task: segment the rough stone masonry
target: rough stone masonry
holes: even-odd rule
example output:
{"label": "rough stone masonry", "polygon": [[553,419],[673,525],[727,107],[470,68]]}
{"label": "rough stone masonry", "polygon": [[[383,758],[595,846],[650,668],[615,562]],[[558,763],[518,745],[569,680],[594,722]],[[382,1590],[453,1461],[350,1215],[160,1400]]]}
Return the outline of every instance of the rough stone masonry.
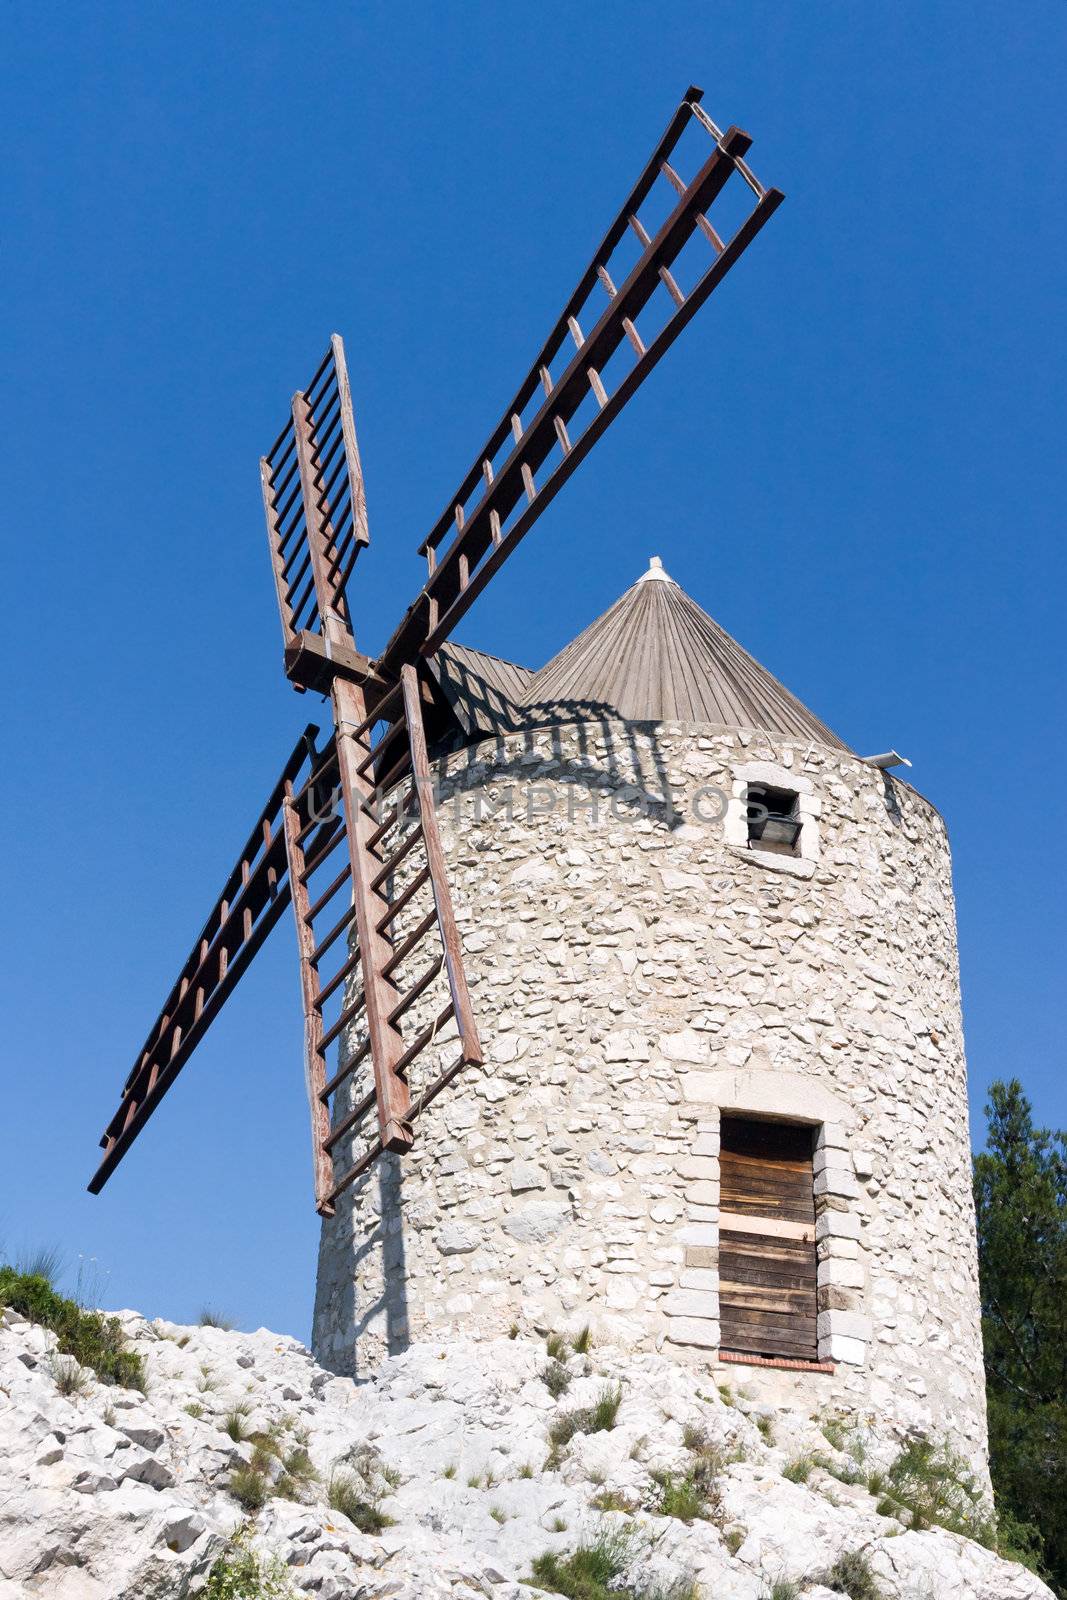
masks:
{"label": "rough stone masonry", "polygon": [[[616,1344],[718,1366],[719,1120],[723,1111],[796,1119],[816,1127],[819,1371],[732,1365],[751,1393],[779,1404],[842,1406],[951,1435],[980,1462],[986,1443],[966,1088],[949,850],[941,816],[911,788],[838,748],[742,730],[604,720],[551,727],[487,741],[441,761],[440,803],[449,867],[487,1064],[462,1076],[420,1120],[414,1153],[381,1161],[323,1226],[314,1332],[317,1359],[337,1372],[366,1372],[414,1338],[585,1324]],[[796,791],[803,828],[796,858],[748,849],[744,795],[754,781]]]}

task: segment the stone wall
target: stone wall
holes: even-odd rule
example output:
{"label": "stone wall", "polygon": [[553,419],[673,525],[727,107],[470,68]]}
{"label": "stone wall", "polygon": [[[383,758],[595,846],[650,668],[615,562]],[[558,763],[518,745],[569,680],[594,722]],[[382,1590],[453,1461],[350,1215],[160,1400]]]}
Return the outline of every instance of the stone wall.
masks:
{"label": "stone wall", "polygon": [[[718,1365],[718,1128],[721,1109],[797,1118],[815,1124],[820,1372],[722,1364],[722,1373],[775,1402],[857,1410],[951,1432],[980,1458],[985,1429],[966,1093],[949,851],[941,817],[908,786],[828,746],[795,747],[758,733],[606,722],[565,726],[488,742],[442,763],[440,810],[467,967],[487,1064],[461,1077],[419,1121],[415,1151],[401,1162],[389,1157],[347,1195],[323,1230],[314,1335],[317,1357],[335,1370],[364,1372],[420,1334],[582,1326],[628,1347],[672,1349],[680,1360]],[[769,856],[746,845],[745,785],[762,780],[799,792],[802,827],[798,856]]]}

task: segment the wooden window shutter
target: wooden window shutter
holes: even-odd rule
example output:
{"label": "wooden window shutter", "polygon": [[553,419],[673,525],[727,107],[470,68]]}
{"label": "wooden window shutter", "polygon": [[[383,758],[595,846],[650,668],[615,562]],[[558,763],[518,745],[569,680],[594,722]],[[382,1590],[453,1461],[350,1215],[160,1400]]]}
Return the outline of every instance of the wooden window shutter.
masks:
{"label": "wooden window shutter", "polygon": [[817,1360],[817,1274],[812,1156],[813,1130],[810,1126],[723,1116],[721,1126],[720,1246],[719,1251],[721,1347],[729,1351],[800,1360]]}

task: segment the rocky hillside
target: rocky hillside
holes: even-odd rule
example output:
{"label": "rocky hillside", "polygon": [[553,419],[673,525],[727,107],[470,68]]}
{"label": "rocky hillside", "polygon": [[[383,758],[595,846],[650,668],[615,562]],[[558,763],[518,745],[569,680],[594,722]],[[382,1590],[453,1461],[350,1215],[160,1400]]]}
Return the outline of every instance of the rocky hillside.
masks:
{"label": "rocky hillside", "polygon": [[830,1600],[843,1592],[862,1600],[1029,1600],[1051,1594],[1033,1575],[956,1533],[904,1529],[873,1474],[887,1469],[900,1443],[836,1420],[769,1411],[657,1356],[630,1357],[596,1344],[578,1352],[521,1339],[414,1346],[361,1386],[321,1371],[298,1341],[263,1330],[248,1334],[120,1317],[130,1347],[143,1357],[147,1393],[102,1383],[57,1350],[55,1336],[9,1310],[0,1314],[0,1600],[176,1600],[189,1595],[419,1600],[525,1600],[533,1574],[549,1593],[686,1600]]}

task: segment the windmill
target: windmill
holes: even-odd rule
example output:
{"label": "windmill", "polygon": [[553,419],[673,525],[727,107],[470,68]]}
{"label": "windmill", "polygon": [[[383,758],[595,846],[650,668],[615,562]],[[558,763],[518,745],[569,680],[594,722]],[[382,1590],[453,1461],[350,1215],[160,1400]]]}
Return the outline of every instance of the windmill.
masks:
{"label": "windmill", "polygon": [[[333,728],[322,747],[309,724],[289,757],[138,1055],[100,1142],[105,1153],[88,1187],[98,1193],[160,1103],[289,903],[295,914],[305,1029],[305,1070],[310,1108],[316,1209],[323,1217],[381,1153],[410,1150],[418,1117],[460,1072],[482,1060],[435,806],[427,725],[435,704],[431,665],[479,594],[782,201],[781,190],[763,187],[744,160],[752,140],[735,125],[722,132],[701,107],[702,91],[690,86],[513,399],[420,547],[428,575],[376,660],[357,650],[350,587],[358,556],[369,540],[364,488],[342,340],[336,335],[261,463],[263,501],[282,626],[285,674],[299,692],[318,692],[330,701]],[[719,219],[731,206],[720,199],[729,184],[729,196],[746,189],[743,217],[728,229]],[[692,177],[682,176],[683,152],[692,160]]]}

